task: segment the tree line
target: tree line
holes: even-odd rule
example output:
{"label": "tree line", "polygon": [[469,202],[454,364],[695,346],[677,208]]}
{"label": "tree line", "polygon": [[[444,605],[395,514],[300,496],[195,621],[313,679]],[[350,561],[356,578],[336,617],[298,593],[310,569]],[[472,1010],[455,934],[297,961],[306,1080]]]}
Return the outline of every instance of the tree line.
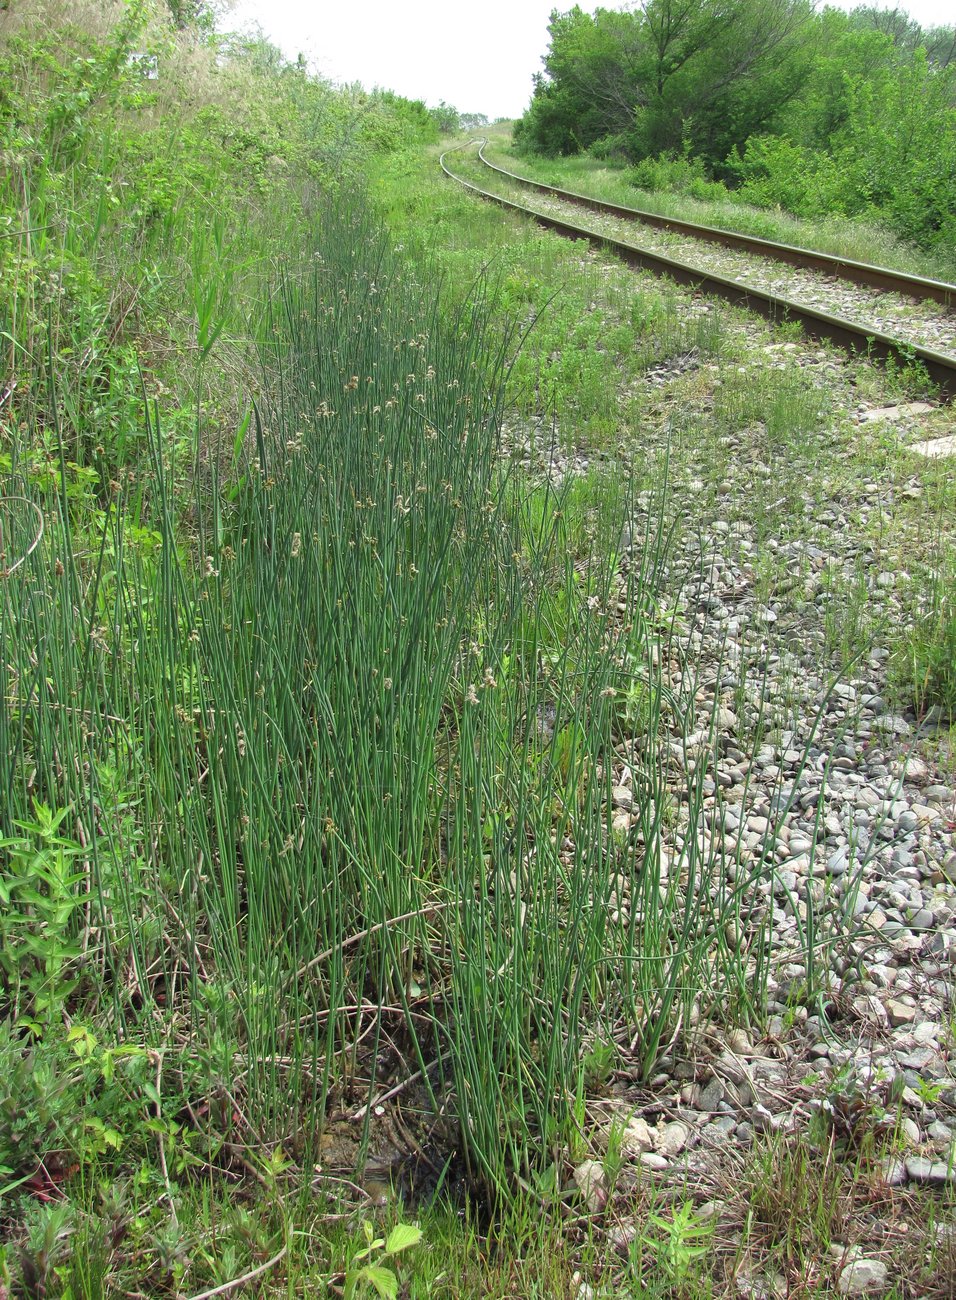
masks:
{"label": "tree line", "polygon": [[551,156],[583,152],[645,165],[637,177],[647,179],[649,160],[671,164],[662,174],[689,187],[716,182],[761,205],[778,205],[808,216],[831,212],[880,218],[900,234],[924,245],[956,238],[956,27],[923,28],[900,9],[816,10],[810,0],[644,0],[626,9],[552,11],[549,29],[550,41],[528,110],[514,128],[520,150]]}

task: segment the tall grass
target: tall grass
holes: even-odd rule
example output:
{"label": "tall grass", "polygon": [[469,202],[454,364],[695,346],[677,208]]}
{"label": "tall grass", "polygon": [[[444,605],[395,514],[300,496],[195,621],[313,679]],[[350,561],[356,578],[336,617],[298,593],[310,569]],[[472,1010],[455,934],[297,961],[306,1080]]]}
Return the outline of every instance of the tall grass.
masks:
{"label": "tall grass", "polygon": [[[677,632],[657,598],[666,540],[652,523],[635,543],[622,540],[632,506],[624,486],[594,515],[571,485],[532,485],[500,461],[498,438],[505,339],[487,332],[493,304],[480,288],[450,321],[437,313],[434,292],[402,277],[385,242],[352,200],[316,214],[321,250],[276,285],[260,395],[239,433],[202,459],[188,503],[172,494],[160,418],[149,414],[150,492],[126,488],[76,544],[62,441],[57,491],[44,498],[14,464],[12,488],[44,511],[42,540],[1,585],[3,832],[12,833],[36,803],[70,810],[84,901],[67,920],[83,952],[72,1015],[108,1013],[116,1032],[177,1060],[166,1085],[189,1104],[229,1096],[258,1142],[308,1157],[334,1100],[374,1101],[381,1060],[395,1052],[455,1109],[474,1181],[503,1196],[556,1159],[573,1136],[594,1044],[637,1054],[647,1075],[678,1028],[717,1008],[745,1018],[758,1013],[767,954],[756,882],[765,864],[728,872],[735,849],[702,839],[704,781],[713,744],[699,732],[693,762],[677,765],[667,733],[692,722],[694,687],[665,684]],[[632,818],[616,822],[613,788],[623,778],[632,789]],[[676,799],[684,831],[676,849],[664,846]]]}
{"label": "tall grass", "polygon": [[[500,432],[505,393],[531,413],[552,402],[562,418],[617,417],[611,377],[687,348],[716,351],[721,332],[635,294],[628,280],[581,268],[576,250],[528,233],[468,295],[438,284],[427,258],[410,271],[371,218],[362,193],[317,201],[310,183],[343,141],[336,118],[307,150],[299,128],[278,142],[298,169],[281,216],[265,197],[276,163],[219,149],[230,200],[213,220],[201,195],[211,164],[165,178],[168,144],[146,122],[162,105],[122,72],[123,95],[82,112],[87,76],[127,48],[112,28],[68,95],[75,128],[55,177],[29,141],[14,141],[31,164],[0,182],[0,201],[18,218],[5,250],[6,356],[14,383],[0,392],[0,885],[18,900],[0,1007],[16,1020],[0,1047],[21,1071],[34,1044],[47,1061],[71,1060],[71,1098],[81,1088],[76,1043],[90,1053],[90,1104],[106,1107],[115,1049],[135,1062],[111,1120],[134,1150],[158,1160],[164,1194],[175,1203],[174,1145],[309,1168],[331,1114],[370,1116],[380,1093],[419,1077],[436,1113],[453,1115],[474,1182],[501,1200],[555,1172],[577,1141],[593,1060],[623,1056],[649,1077],[674,1037],[707,1016],[758,1017],[770,955],[765,904],[769,854],[743,865],[733,840],[705,834],[707,779],[717,742],[697,713],[695,673],[685,668],[684,631],[662,597],[664,495],[644,528],[635,522],[634,481],[611,467],[600,483],[540,481],[504,457]],[[597,352],[595,323],[569,337],[565,325],[600,309],[619,326],[610,351]],[[188,160],[222,120],[214,113],[179,123]],[[518,354],[504,319],[535,326],[536,355]],[[318,112],[329,96],[294,85],[276,97]],[[570,273],[579,275],[554,323],[536,319]],[[467,248],[457,269],[471,281],[481,256]],[[122,205],[106,178],[139,185]]]}

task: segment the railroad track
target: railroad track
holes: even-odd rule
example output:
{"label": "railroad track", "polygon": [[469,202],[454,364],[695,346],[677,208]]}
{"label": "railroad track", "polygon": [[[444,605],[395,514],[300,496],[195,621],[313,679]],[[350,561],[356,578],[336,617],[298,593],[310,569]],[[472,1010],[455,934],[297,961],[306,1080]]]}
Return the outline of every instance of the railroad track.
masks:
{"label": "railroad track", "polygon": [[[455,174],[446,162],[450,149],[439,160],[445,174],[478,196],[530,217],[541,225],[567,237],[586,240],[631,264],[740,305],[774,322],[799,321],[809,336],[829,339],[846,350],[903,365],[918,361],[948,400],[956,399],[956,358],[893,336],[862,324],[710,270],[616,238],[606,233],[575,224],[554,214],[538,211],[481,187]],[[859,284],[938,302],[956,308],[956,286],[765,240],[657,216],[533,182],[486,161],[479,148],[479,158],[486,167],[512,182],[595,212],[641,222],[807,268]]]}

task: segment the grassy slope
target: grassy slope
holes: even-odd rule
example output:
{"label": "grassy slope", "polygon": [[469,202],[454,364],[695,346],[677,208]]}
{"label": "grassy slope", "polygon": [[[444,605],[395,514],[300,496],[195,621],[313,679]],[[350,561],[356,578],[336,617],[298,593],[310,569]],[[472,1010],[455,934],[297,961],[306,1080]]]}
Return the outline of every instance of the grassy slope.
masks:
{"label": "grassy slope", "polygon": [[[251,1175],[268,1188],[299,1184],[334,1103],[374,1094],[383,1034],[435,1076],[434,1089],[475,1097],[465,1155],[473,1180],[501,1192],[531,1162],[537,1133],[566,1129],[574,1077],[607,984],[583,978],[606,945],[636,942],[590,904],[590,856],[610,833],[596,770],[614,717],[607,680],[643,649],[632,634],[574,614],[586,599],[608,608],[609,570],[569,528],[550,493],[528,494],[490,470],[497,431],[495,362],[524,298],[535,315],[576,260],[537,238],[509,252],[511,271],[496,300],[450,285],[443,316],[363,219],[360,196],[323,206],[340,173],[408,135],[400,106],[345,102],[253,46],[220,61],[138,9],[84,12],[40,4],[4,17],[5,141],[20,166],[7,176],[4,294],[10,381],[4,391],[5,525],[9,562],[3,588],[5,856],[4,1151],[8,1229],[41,1287],[202,1285],[270,1253],[289,1216],[226,1214],[230,1181]],[[593,325],[558,355],[583,289],[510,372],[522,411],[598,398],[616,355],[592,361]],[[541,941],[511,973],[506,1008],[532,983],[553,995],[529,1016],[492,1018],[484,966],[508,970],[518,899],[490,888],[481,864],[536,842]],[[428,1023],[441,1000],[454,1005],[452,1049],[436,1056]],[[646,1013],[648,1069],[673,1006],[658,994]],[[574,809],[576,850],[547,851],[561,808]],[[560,935],[571,916],[581,964],[568,967]],[[352,1163],[377,1139],[360,1126]],[[525,250],[547,270],[542,281],[522,265]],[[328,1267],[321,1248],[295,1267]],[[133,51],[158,60],[156,84]],[[553,721],[549,739],[533,723],[546,711]],[[515,1128],[501,1129],[502,1096]]]}

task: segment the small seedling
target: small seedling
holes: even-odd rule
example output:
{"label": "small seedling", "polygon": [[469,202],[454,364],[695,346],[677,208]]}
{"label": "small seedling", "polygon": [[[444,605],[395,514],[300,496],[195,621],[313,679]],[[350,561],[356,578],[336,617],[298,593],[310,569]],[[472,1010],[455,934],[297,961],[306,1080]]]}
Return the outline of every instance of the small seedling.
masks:
{"label": "small seedling", "polygon": [[390,1232],[387,1238],[375,1237],[372,1225],[367,1220],[362,1224],[367,1245],[356,1253],[345,1276],[344,1291],[344,1300],[352,1300],[360,1286],[364,1289],[371,1287],[384,1300],[395,1300],[398,1294],[398,1283],[396,1273],[384,1263],[418,1244],[423,1236],[421,1230],[414,1225],[397,1224]]}
{"label": "small seedling", "polygon": [[668,1218],[653,1214],[649,1215],[649,1223],[657,1230],[657,1234],[648,1238],[646,1244],[673,1282],[678,1283],[685,1281],[695,1261],[707,1254],[713,1231],[713,1223],[699,1217],[692,1202],[687,1200]]}
{"label": "small seedling", "polygon": [[945,1088],[941,1082],[934,1082],[920,1077],[914,1089],[921,1102],[930,1107],[935,1106],[939,1101]]}
{"label": "small seedling", "polygon": [[589,1093],[603,1088],[608,1084],[617,1058],[617,1052],[614,1044],[598,1039],[584,1055],[582,1062],[585,1088]]}

